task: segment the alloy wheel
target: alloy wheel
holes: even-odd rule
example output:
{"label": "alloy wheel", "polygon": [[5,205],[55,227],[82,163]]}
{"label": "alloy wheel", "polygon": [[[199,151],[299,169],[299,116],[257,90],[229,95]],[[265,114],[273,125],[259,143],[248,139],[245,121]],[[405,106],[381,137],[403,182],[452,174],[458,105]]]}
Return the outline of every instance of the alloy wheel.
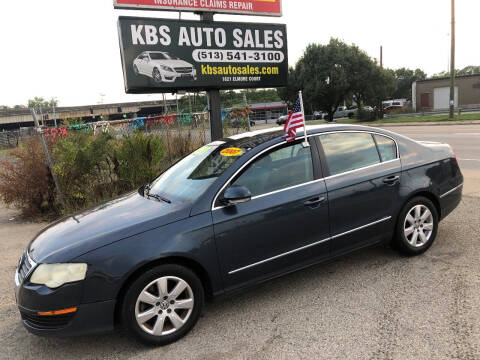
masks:
{"label": "alloy wheel", "polygon": [[158,69],[155,68],[153,72],[153,78],[156,83],[160,83],[162,80],[161,75]]}
{"label": "alloy wheel", "polygon": [[434,227],[434,219],[432,214],[428,207],[421,204],[416,205],[408,211],[404,223],[404,232],[405,238],[410,245],[414,247],[421,247],[425,245],[430,239],[432,235]]}
{"label": "alloy wheel", "polygon": [[181,329],[191,316],[194,305],[194,297],[193,292],[189,284],[181,278],[170,276],[166,276],[157,279],[148,284],[141,292],[137,299],[135,307],[135,317],[138,324],[142,330],[151,335],[158,336],[170,335]]}

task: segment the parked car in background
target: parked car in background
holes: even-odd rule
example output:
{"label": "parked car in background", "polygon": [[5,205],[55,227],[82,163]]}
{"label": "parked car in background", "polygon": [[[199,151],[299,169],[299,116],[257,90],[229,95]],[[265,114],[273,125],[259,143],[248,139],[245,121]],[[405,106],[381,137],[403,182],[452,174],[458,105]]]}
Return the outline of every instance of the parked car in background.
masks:
{"label": "parked car in background", "polygon": [[284,131],[277,128],[237,135],[202,147],[178,162],[153,181],[138,190],[73,216],[66,217],[48,226],[30,242],[20,260],[15,275],[15,294],[22,321],[27,330],[37,335],[60,336],[77,335],[112,330],[117,322],[132,334],[147,343],[163,345],[176,341],[188,333],[199,319],[205,300],[251,287],[270,279],[370,246],[391,242],[403,253],[410,256],[423,254],[434,243],[441,220],[457,207],[462,197],[463,177],[451,147],[445,144],[415,141],[379,128],[336,124],[307,126],[309,147],[303,146],[304,129],[297,133],[297,141],[287,143]]}
{"label": "parked car in background", "polygon": [[323,112],[315,111],[313,114],[315,120],[322,120],[326,118],[327,115],[328,117],[328,113]]}
{"label": "parked car in background", "polygon": [[282,115],[284,116],[280,116],[277,120],[276,122],[277,124],[278,125],[284,125],[288,119],[289,115]]}
{"label": "parked car in background", "polygon": [[353,118],[357,111],[357,108],[349,108],[345,106],[342,106],[338,107],[333,116],[334,120],[336,118],[345,118],[347,117],[351,119],[352,118]]}
{"label": "parked car in background", "polygon": [[391,105],[387,107],[386,107],[383,109],[384,113],[388,113],[386,114],[396,111],[403,110],[404,108],[404,106],[400,105]]}

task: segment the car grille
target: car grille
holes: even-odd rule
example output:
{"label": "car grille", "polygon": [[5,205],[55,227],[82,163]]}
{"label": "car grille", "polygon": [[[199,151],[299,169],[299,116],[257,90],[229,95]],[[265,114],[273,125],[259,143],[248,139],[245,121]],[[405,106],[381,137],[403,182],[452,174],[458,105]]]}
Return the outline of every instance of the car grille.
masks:
{"label": "car grille", "polygon": [[29,274],[32,271],[35,264],[28,256],[25,252],[21,258],[19,263],[18,272],[18,278],[20,283],[23,283],[24,280]]}
{"label": "car grille", "polygon": [[192,67],[177,67],[173,69],[178,73],[183,73],[183,74],[187,73],[191,73],[192,71]]}
{"label": "car grille", "polygon": [[74,313],[61,315],[47,316],[40,316],[34,313],[28,313],[21,310],[21,316],[24,321],[29,325],[41,329],[50,329],[61,328],[67,326],[72,319],[75,314]]}

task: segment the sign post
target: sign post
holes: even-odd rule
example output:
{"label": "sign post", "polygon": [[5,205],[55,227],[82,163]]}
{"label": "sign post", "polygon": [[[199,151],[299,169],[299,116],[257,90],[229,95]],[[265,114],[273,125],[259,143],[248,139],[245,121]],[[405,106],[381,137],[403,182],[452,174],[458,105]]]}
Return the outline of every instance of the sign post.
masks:
{"label": "sign post", "polygon": [[[217,89],[213,89],[208,91],[207,90],[208,104],[209,106],[208,110],[209,112],[210,126],[211,142],[216,141],[223,138],[223,127],[221,113],[221,104],[220,91]],[[213,13],[205,13],[200,14],[201,21],[206,22],[214,22],[214,17]]]}

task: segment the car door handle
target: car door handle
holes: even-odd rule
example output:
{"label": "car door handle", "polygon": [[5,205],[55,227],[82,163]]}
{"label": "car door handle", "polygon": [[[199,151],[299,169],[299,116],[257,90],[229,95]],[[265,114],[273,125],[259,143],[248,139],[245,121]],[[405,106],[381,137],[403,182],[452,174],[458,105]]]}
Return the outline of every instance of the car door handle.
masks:
{"label": "car door handle", "polygon": [[384,183],[392,185],[398,182],[400,178],[400,176],[389,176],[391,177],[384,178],[383,181]]}
{"label": "car door handle", "polygon": [[304,202],[304,205],[310,207],[314,207],[326,201],[326,198],[324,197],[317,197],[315,198],[314,198]]}

